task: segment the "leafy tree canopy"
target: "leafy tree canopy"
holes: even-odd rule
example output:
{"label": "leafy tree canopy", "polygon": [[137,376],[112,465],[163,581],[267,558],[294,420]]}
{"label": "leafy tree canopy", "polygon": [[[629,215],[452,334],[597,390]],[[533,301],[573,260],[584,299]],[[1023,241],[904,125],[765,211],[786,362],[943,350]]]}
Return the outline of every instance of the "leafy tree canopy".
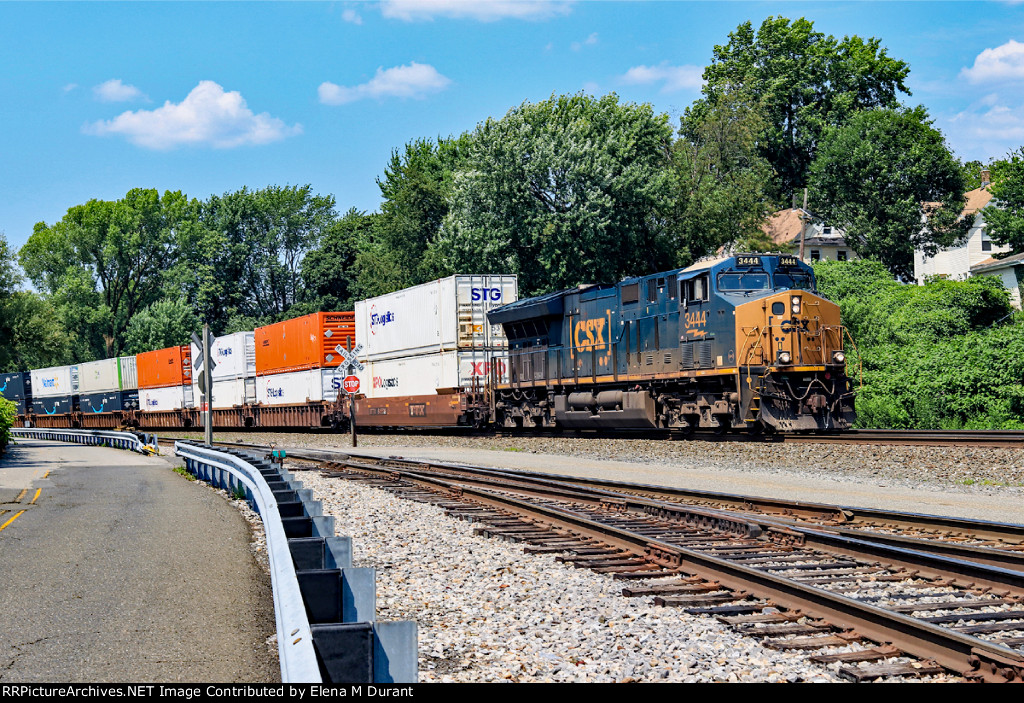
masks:
{"label": "leafy tree canopy", "polygon": [[[80,300],[92,290],[96,298],[85,304],[96,312],[88,316],[102,336],[102,354],[113,357],[122,350],[124,332],[133,315],[159,297],[164,272],[174,264],[177,256],[177,228],[186,215],[189,203],[180,192],[166,192],[161,197],[155,189],[132,189],[119,201],[91,200],[85,204],[70,208],[65,216],[52,227],[40,222],[19,254],[21,265],[36,287],[58,298]],[[70,323],[80,318],[78,313],[65,316]]]}
{"label": "leafy tree canopy", "polygon": [[892,274],[906,280],[912,279],[914,250],[918,247],[933,253],[939,247],[952,245],[966,234],[972,222],[960,217],[964,204],[964,184],[961,168],[946,147],[942,134],[934,128],[923,107],[897,110],[883,109],[867,110],[857,113],[844,125],[827,129],[811,169],[812,210],[825,221],[845,229],[847,242],[860,256],[873,258],[883,262]]}
{"label": "leafy tree canopy", "polygon": [[371,297],[427,281],[436,276],[425,256],[431,243],[436,239],[442,223],[448,213],[454,173],[463,164],[471,137],[465,134],[457,138],[432,140],[418,139],[407,143],[402,150],[394,149],[382,179],[377,180],[383,200],[380,213],[372,219],[372,230],[361,232],[357,262],[358,276],[357,287],[363,297]]}
{"label": "leafy tree canopy", "polygon": [[703,97],[685,112],[684,124],[690,132],[707,119],[707,112],[732,91],[742,89],[762,105],[766,123],[758,142],[763,154],[779,177],[777,197],[784,198],[806,185],[809,168],[816,155],[818,143],[827,127],[843,124],[856,111],[880,107],[895,108],[899,93],[911,94],[904,82],[909,72],[908,63],[889,57],[878,39],[863,39],[855,35],[838,40],[814,30],[812,22],[802,18],[794,21],[781,17],[772,17],[765,20],[756,32],[748,20],[729,35],[728,44],[715,47],[711,64],[704,71]]}
{"label": "leafy tree canopy", "polygon": [[1002,170],[1001,179],[990,188],[994,200],[984,211],[988,234],[994,242],[1011,246],[1011,251],[1003,256],[1024,253],[1024,146],[1009,155]]}
{"label": "leafy tree canopy", "polygon": [[669,160],[672,131],[666,115],[655,115],[649,105],[620,104],[614,93],[598,99],[579,94],[553,97],[539,103],[524,103],[499,120],[488,119],[474,131],[464,167],[454,177],[451,210],[429,255],[435,273],[498,271],[520,274],[520,292],[529,294],[587,282],[616,280],[626,274],[651,272],[669,267],[674,259],[663,212],[672,188]]}
{"label": "leafy tree canopy", "polygon": [[773,172],[769,163],[758,154],[757,139],[765,124],[759,106],[742,93],[726,95],[706,111],[702,121],[680,131],[681,137],[672,146],[673,191],[668,205],[677,254],[676,265],[684,266],[730,242],[745,251],[774,249],[776,245],[763,233],[762,226],[772,207],[770,195]]}
{"label": "leafy tree canopy", "polygon": [[149,306],[134,316],[127,330],[125,353],[132,354],[179,345],[187,344],[193,332],[200,333],[203,324],[195,315],[188,304],[179,299],[162,299]]}

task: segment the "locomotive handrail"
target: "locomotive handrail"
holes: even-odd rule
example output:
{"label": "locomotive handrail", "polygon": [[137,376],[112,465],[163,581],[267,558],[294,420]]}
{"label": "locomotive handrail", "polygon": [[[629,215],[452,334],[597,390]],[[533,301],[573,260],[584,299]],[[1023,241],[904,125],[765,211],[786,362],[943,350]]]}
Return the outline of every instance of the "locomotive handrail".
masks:
{"label": "locomotive handrail", "polygon": [[268,559],[270,566],[282,683],[321,683],[322,679],[314,648],[311,628],[277,502],[272,490],[260,472],[246,461],[226,453],[175,441],[175,453],[186,460],[190,471],[198,464],[227,472],[233,480],[225,482],[233,488],[241,484],[255,503],[265,527]]}
{"label": "locomotive handrail", "polygon": [[105,446],[130,450],[145,454],[159,454],[156,435],[145,434],[141,438],[134,433],[108,430],[90,430],[55,428],[11,428],[10,433],[16,437],[54,441],[62,441],[97,446]]}

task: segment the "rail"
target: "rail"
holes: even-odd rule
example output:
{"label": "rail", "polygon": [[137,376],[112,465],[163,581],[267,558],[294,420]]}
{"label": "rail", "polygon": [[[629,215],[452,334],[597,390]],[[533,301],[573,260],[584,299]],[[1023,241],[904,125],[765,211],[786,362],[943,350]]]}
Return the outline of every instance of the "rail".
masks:
{"label": "rail", "polygon": [[159,454],[157,436],[150,434],[144,434],[138,435],[134,433],[109,430],[86,430],[51,428],[11,428],[10,433],[15,437],[20,438],[70,442],[95,446],[103,446],[130,450],[145,454]]}

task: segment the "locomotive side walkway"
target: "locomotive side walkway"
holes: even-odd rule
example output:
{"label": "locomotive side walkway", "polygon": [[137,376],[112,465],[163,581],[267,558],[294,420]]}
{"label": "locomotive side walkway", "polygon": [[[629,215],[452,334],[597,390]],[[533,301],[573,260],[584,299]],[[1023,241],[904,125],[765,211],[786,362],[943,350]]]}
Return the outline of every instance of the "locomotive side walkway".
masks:
{"label": "locomotive side walkway", "polygon": [[275,630],[270,581],[251,556],[249,528],[241,514],[219,495],[172,472],[169,460],[99,447],[20,439],[0,462],[0,564],[4,565],[0,586],[0,682],[277,682],[280,678],[275,648],[265,643]]}

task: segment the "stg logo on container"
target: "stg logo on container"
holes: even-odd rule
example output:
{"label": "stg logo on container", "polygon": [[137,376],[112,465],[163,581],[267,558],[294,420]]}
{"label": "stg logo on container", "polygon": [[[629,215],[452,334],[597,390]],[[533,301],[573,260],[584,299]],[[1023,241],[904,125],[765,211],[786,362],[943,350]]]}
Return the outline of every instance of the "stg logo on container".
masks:
{"label": "stg logo on container", "polygon": [[499,302],[502,298],[502,292],[500,288],[474,288],[471,289],[471,300],[474,302],[478,302],[482,301],[487,302]]}
{"label": "stg logo on container", "polygon": [[381,313],[375,313],[375,306],[371,306],[370,315],[370,328],[371,334],[376,334],[376,327],[382,327],[395,321],[395,315],[393,311],[388,311]]}

